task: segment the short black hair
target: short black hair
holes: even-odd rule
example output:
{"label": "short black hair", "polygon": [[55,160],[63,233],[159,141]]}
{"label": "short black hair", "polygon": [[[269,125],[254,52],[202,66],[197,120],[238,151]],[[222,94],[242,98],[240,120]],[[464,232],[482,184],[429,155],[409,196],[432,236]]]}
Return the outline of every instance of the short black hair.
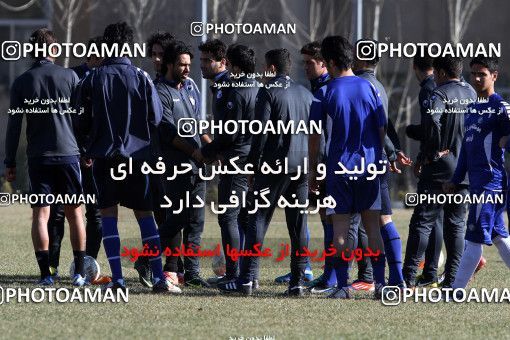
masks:
{"label": "short black hair", "polygon": [[240,68],[242,72],[249,73],[254,73],[255,69],[256,62],[255,53],[253,49],[247,46],[239,44],[233,44],[235,45],[230,45],[228,49],[226,54],[229,61],[232,66],[236,66]]}
{"label": "short black hair", "polygon": [[166,74],[167,70],[167,64],[174,64],[180,55],[184,54],[188,54],[190,57],[190,59],[193,59],[193,55],[190,47],[183,42],[175,40],[172,44],[168,45],[164,52],[163,59],[161,67],[162,74]]}
{"label": "short black hair", "polygon": [[433,67],[437,70],[441,70],[445,71],[449,78],[460,78],[462,73],[463,65],[463,59],[459,57],[447,56],[440,56],[435,58],[433,62]]}
{"label": "short black hair", "polygon": [[415,55],[413,59],[413,65],[419,70],[423,72],[429,70],[433,68],[433,64],[434,58],[430,56],[426,55],[420,56],[422,55]]}
{"label": "short black hair", "polygon": [[[90,38],[87,44],[87,49],[90,50],[90,47],[93,45],[95,45],[99,51],[100,47],[101,49],[101,45],[103,41],[103,37],[101,36],[95,36],[97,37]],[[91,57],[89,56],[87,56],[87,60],[90,60]]]}
{"label": "short black hair", "polygon": [[201,52],[210,53],[212,54],[215,61],[220,61],[225,58],[226,60],[226,54],[227,46],[221,40],[217,39],[213,39],[205,42],[199,45],[199,47],[198,47]]}
{"label": "short black hair", "polygon": [[324,38],[321,44],[321,53],[323,57],[326,62],[332,60],[336,66],[340,69],[345,70],[352,68],[354,56],[354,49],[351,43],[345,38],[341,36],[329,36]]}
{"label": "short black hair", "polygon": [[322,61],[324,60],[321,53],[321,44],[319,41],[315,41],[307,44],[302,47],[300,51],[301,54],[307,55],[316,60]]}
{"label": "short black hair", "polygon": [[374,66],[374,67],[378,64],[380,59],[379,56],[378,50],[379,46],[379,42],[373,39],[365,38],[363,38],[356,41],[356,47],[355,51],[356,55],[356,59],[360,60],[358,53],[358,52],[362,52],[358,50],[358,43],[362,42],[364,41],[373,43],[375,47],[373,58],[366,58],[362,61],[369,65]]}
{"label": "short black hair", "polygon": [[265,55],[266,65],[274,65],[277,73],[282,74],[289,75],[291,67],[291,63],[290,54],[288,50],[284,48],[279,49],[268,50]]}
{"label": "short black hair", "polygon": [[147,42],[149,54],[149,57],[152,50],[153,45],[157,44],[161,46],[164,51],[175,39],[173,35],[168,32],[161,32],[159,31],[152,34],[147,41]]}
{"label": "short black hair", "polygon": [[53,32],[53,31],[50,30],[46,28],[42,28],[38,29],[32,33],[29,39],[29,43],[35,46],[34,47],[31,53],[30,54],[33,58],[37,57],[35,55],[36,45],[41,45],[46,44],[47,48],[50,44],[58,42],[57,41],[57,40]]}
{"label": "short black hair", "polygon": [[481,65],[485,67],[489,70],[490,73],[493,73],[499,70],[499,58],[495,57],[474,57],[470,62],[470,67],[474,65],[475,64]]}
{"label": "short black hair", "polygon": [[116,44],[132,44],[134,39],[133,29],[125,22],[120,22],[108,25],[104,31],[103,38],[103,42],[108,46],[112,46]]}

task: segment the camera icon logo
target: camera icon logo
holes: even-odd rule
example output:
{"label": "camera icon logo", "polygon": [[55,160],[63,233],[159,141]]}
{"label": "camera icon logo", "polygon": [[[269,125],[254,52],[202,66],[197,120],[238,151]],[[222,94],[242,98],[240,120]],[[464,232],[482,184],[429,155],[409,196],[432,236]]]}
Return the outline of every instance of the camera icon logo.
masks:
{"label": "camera icon logo", "polygon": [[180,118],[178,121],[178,128],[177,126],[178,134],[179,136],[184,138],[189,137],[194,137],[197,133],[197,123],[195,119],[191,118]]}
{"label": "camera icon logo", "polygon": [[381,301],[383,305],[388,306],[396,306],[400,304],[401,302],[401,291],[399,287],[397,286],[386,286],[382,288],[381,295]]}
{"label": "camera icon logo", "polygon": [[408,206],[413,207],[418,205],[418,193],[406,193],[405,198],[405,204]]}
{"label": "camera icon logo", "polygon": [[20,42],[16,41],[4,41],[1,46],[1,55],[3,60],[10,61],[19,60],[21,56],[21,46]]}
{"label": "camera icon logo", "polygon": [[377,53],[377,46],[376,42],[368,40],[360,40],[356,45],[356,53],[358,59],[361,60],[368,61],[376,59]]}
{"label": "camera icon logo", "polygon": [[192,36],[200,36],[204,35],[204,24],[201,22],[192,22],[190,25],[190,32]]}
{"label": "camera icon logo", "polygon": [[9,206],[11,203],[11,198],[9,193],[0,193],[0,206]]}

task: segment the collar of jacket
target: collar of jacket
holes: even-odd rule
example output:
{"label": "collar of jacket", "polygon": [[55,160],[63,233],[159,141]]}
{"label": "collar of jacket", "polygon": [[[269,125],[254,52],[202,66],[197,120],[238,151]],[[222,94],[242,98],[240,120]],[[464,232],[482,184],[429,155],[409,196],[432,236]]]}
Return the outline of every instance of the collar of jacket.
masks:
{"label": "collar of jacket", "polygon": [[125,57],[108,57],[107,59],[106,57],[102,63],[102,65],[121,64],[125,64],[130,65],[132,64],[129,58]]}
{"label": "collar of jacket", "polygon": [[358,76],[362,74],[369,74],[375,76],[375,71],[372,69],[360,69],[362,70],[358,70],[354,72],[353,73],[357,76]]}
{"label": "collar of jacket", "polygon": [[434,81],[434,79],[433,75],[428,75],[425,79],[424,78],[420,84],[420,87],[422,87],[426,85],[429,81]]}
{"label": "collar of jacket", "polygon": [[214,82],[219,82],[226,78],[226,77],[228,74],[228,70],[225,70],[219,73],[214,76]]}
{"label": "collar of jacket", "polygon": [[310,80],[311,88],[313,89],[317,89],[321,87],[321,86],[329,81],[330,77],[328,73],[326,73],[312,80]]}
{"label": "collar of jacket", "polygon": [[33,64],[32,67],[36,67],[41,66],[47,64],[53,64],[53,61],[50,60],[46,58],[38,58],[40,59],[36,59]]}

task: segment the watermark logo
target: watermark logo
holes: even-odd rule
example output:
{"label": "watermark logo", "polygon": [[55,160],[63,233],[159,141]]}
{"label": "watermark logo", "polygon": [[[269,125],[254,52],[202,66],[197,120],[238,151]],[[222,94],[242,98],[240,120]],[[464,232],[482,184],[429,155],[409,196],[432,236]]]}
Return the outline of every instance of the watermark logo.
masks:
{"label": "watermark logo", "polygon": [[68,57],[82,58],[86,57],[89,58],[93,56],[100,58],[123,57],[134,58],[146,56],[146,43],[141,44],[137,43],[131,44],[114,44],[110,45],[104,44],[92,44],[88,45],[83,43],[59,43],[43,44],[21,43],[18,41],[4,41],[1,46],[1,56],[3,60],[9,61],[13,61],[32,56],[36,58],[57,58],[61,56]]}
{"label": "watermark logo", "polygon": [[382,57],[385,54],[392,58],[400,58],[404,57],[411,58],[418,56],[424,57],[429,56],[434,58],[447,56],[467,58],[482,57],[501,57],[501,43],[490,43],[486,44],[480,43],[475,44],[473,43],[464,44],[460,43],[447,43],[443,45],[436,43],[396,43],[376,42],[369,40],[359,40],[356,45],[356,50],[358,59],[367,61]]}
{"label": "watermark logo", "polygon": [[6,60],[7,61],[18,60],[21,56],[21,43],[17,41],[4,41],[1,46],[1,53],[2,59]]}
{"label": "watermark logo", "polygon": [[499,193],[492,195],[482,193],[480,194],[450,194],[442,193],[438,194],[426,193],[405,193],[405,204],[410,207],[414,207],[420,204],[488,204],[486,203],[495,204],[504,204],[505,198],[504,193]]}
{"label": "watermark logo", "polygon": [[190,25],[190,34],[193,36],[202,36],[209,33],[228,35],[236,34],[241,35],[253,35],[257,34],[264,35],[285,35],[296,34],[296,24],[294,23],[250,23],[215,23],[193,22]]}
{"label": "watermark logo", "polygon": [[386,306],[396,306],[406,302],[423,303],[428,302],[433,303],[437,303],[442,301],[446,302],[465,303],[475,302],[476,303],[510,303],[510,290],[507,288],[494,288],[490,289],[486,288],[469,288],[471,289],[446,287],[440,288],[404,288],[396,286],[385,286],[381,292],[381,303]]}

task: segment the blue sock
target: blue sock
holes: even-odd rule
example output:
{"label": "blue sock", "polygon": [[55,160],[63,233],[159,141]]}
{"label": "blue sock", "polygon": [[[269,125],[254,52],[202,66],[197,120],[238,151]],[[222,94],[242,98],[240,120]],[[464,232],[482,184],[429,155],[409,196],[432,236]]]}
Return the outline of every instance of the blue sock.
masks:
{"label": "blue sock", "polygon": [[118,232],[117,223],[117,218],[113,217],[101,217],[102,224],[102,228],[103,244],[110,267],[112,275],[112,280],[115,281],[123,279],[122,272],[120,253],[120,240]]}
{"label": "blue sock", "polygon": [[339,288],[346,287],[348,284],[348,276],[349,264],[348,262],[343,260],[340,255],[337,255],[333,257],[334,268],[336,275],[337,287]]}
{"label": "blue sock", "polygon": [[386,257],[388,264],[389,270],[389,274],[388,285],[398,285],[404,281],[402,271],[402,245],[400,237],[398,232],[393,222],[389,222],[381,228],[381,235],[384,242]]}
{"label": "blue sock", "polygon": [[[332,262],[333,258],[328,256],[325,260],[323,278],[324,278],[324,282],[328,287],[332,287],[337,283],[337,279],[335,271]],[[324,246],[326,250],[330,247],[333,240],[333,225],[329,224],[324,221],[322,221],[323,226],[324,230]]]}
{"label": "blue sock", "polygon": [[373,272],[374,280],[376,284],[378,283],[383,285],[384,286],[386,285],[385,278],[385,254],[382,253],[377,256],[371,257],[371,263],[373,268]]}
{"label": "blue sock", "polygon": [[[153,250],[158,249],[161,253],[161,246],[160,239],[157,227],[155,220],[153,216],[148,216],[142,218],[137,221],[139,225],[142,239],[142,244],[148,244],[149,250]],[[163,275],[161,255],[156,256],[158,257],[150,257],[149,260],[154,278],[157,278],[164,281],[164,275]]]}
{"label": "blue sock", "polygon": [[[307,257],[306,271],[312,271],[310,259],[311,258]],[[310,239],[310,235],[308,225],[306,227],[306,232],[307,244],[309,244]]]}

